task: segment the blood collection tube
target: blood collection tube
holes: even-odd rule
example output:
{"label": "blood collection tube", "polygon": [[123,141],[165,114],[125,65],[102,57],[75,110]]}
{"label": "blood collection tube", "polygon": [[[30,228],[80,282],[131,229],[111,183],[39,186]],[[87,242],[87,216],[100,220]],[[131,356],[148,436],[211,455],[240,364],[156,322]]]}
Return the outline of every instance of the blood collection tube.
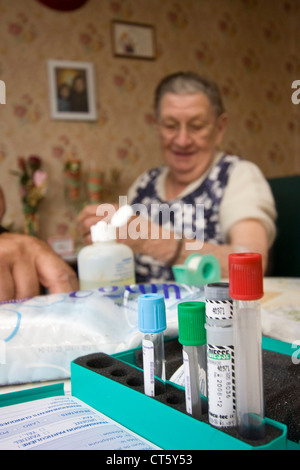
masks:
{"label": "blood collection tube", "polygon": [[208,394],[208,415],[210,424],[216,427],[232,427],[236,425],[235,379],[235,357],[233,331],[233,309],[232,300],[229,295],[229,284],[224,282],[219,282],[205,285],[206,313],[207,353],[207,372]]}
{"label": "blood collection tube", "polygon": [[183,347],[183,357],[185,384],[186,411],[194,417],[199,419],[202,415],[204,408],[202,405],[201,394],[206,396],[206,343],[205,320],[205,302],[192,301],[190,302],[183,302],[178,304],[178,314],[179,342]]}
{"label": "blood collection tube", "polygon": [[142,342],[143,358],[144,384],[144,393],[149,396],[154,397],[156,393],[155,386],[155,377],[160,380],[162,386],[164,386],[166,378],[165,369],[164,334],[166,327],[166,315],[164,297],[162,294],[146,294],[138,296],[138,322],[139,330],[144,334]]}
{"label": "blood collection tube", "polygon": [[260,318],[260,305],[259,300],[263,295],[263,275],[261,254],[255,253],[238,253],[229,255],[229,293],[233,301],[234,333],[236,364],[236,407],[238,431],[242,437],[255,440],[263,438],[265,434],[263,384],[262,353],[262,338]]}

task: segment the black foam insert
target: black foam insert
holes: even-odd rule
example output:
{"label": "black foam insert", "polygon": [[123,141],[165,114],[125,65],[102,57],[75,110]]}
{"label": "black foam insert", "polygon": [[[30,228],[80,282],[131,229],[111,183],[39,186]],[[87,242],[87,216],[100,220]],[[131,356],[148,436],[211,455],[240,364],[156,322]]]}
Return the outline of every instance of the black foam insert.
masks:
{"label": "black foam insert", "polygon": [[[263,379],[264,383],[265,415],[269,418],[286,425],[288,429],[287,435],[289,440],[296,442],[300,442],[300,364],[294,364],[290,356],[267,350],[263,350],[262,358],[263,360]],[[166,370],[166,377],[169,380],[175,371],[179,368],[182,363],[182,347],[177,339],[165,342]],[[142,350],[136,350],[135,354],[137,367],[142,368]]]}
{"label": "black foam insert", "polygon": [[[299,368],[295,370],[292,366],[291,357],[265,351],[263,352],[264,363],[264,376],[266,403],[266,416],[274,420],[288,425],[288,438],[297,442],[300,440],[299,424],[299,419],[295,421],[293,413],[290,408],[295,405],[291,401],[288,406],[284,405],[285,398],[281,398],[279,407],[274,406],[274,401],[278,401],[278,397],[274,389],[275,374],[279,387],[278,394],[280,395],[283,391],[282,383],[285,383],[285,388],[288,387],[290,395],[294,387],[285,382],[288,376],[293,375],[295,380],[297,377],[299,383]],[[142,350],[136,350],[136,361],[137,365],[140,369],[104,353],[97,353],[80,357],[73,362],[105,377],[115,381],[140,393],[144,393],[143,375],[142,366]],[[185,393],[183,389],[179,389],[168,383],[164,386],[159,380],[155,380],[155,397],[151,398],[186,414],[185,405]],[[165,343],[165,351],[167,380],[173,374],[182,363],[182,347],[176,339]],[[281,435],[282,430],[266,424],[266,433],[264,438],[259,440],[248,440],[240,437],[236,428],[222,428],[222,431],[253,446],[258,446],[265,445]],[[207,405],[203,410],[200,421],[208,423]],[[288,416],[283,416],[283,412],[277,413],[277,407],[282,411],[289,409]],[[277,379],[282,368],[284,371],[280,380]],[[297,408],[299,418],[299,405],[295,404]]]}
{"label": "black foam insert", "polygon": [[[131,365],[103,353],[97,353],[83,356],[75,360],[74,363],[100,374],[105,377],[115,381],[136,391],[144,394],[144,386],[143,371],[136,368]],[[185,395],[183,390],[174,387],[168,384],[164,384],[159,380],[155,378],[155,399],[182,412],[185,412]]]}
{"label": "black foam insert", "polygon": [[270,418],[280,422],[286,425],[288,430],[287,435],[290,441],[300,442],[300,403],[299,399],[300,391],[300,364],[293,363],[290,356],[270,351],[263,350],[263,371],[264,385],[265,407],[265,414]]}

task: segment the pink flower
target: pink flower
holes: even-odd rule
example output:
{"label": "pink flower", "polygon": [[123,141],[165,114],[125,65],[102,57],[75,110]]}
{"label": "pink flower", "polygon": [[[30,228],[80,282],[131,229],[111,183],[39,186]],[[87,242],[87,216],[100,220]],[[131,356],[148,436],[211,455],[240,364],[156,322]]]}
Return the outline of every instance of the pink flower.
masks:
{"label": "pink flower", "polygon": [[123,148],[119,148],[117,151],[117,156],[122,160],[126,159],[128,155],[128,153],[127,149]]}
{"label": "pink flower", "polygon": [[35,186],[38,187],[40,186],[46,181],[47,177],[47,173],[40,170],[38,170],[34,172],[33,177],[33,181]]}
{"label": "pink flower", "polygon": [[63,135],[59,137],[59,140],[63,142],[63,144],[68,145],[70,141],[69,137],[67,135]]}
{"label": "pink flower", "polygon": [[10,25],[9,23],[9,31],[12,35],[16,36],[20,34],[22,30],[22,28],[19,24],[15,23],[11,23]]}
{"label": "pink flower", "polygon": [[146,113],[145,116],[145,122],[150,125],[154,124],[156,123],[156,119],[154,115],[155,114],[150,113]]}
{"label": "pink flower", "polygon": [[115,75],[114,77],[114,81],[117,86],[121,86],[123,85],[125,80],[123,79],[125,78],[119,75]]}
{"label": "pink flower", "polygon": [[14,112],[16,116],[21,118],[22,117],[26,114],[27,111],[25,107],[20,105],[14,107]]}
{"label": "pink flower", "polygon": [[84,33],[81,33],[80,36],[80,40],[82,44],[86,45],[90,43],[91,42],[91,38],[88,34]]}
{"label": "pink flower", "polygon": [[176,13],[172,12],[169,12],[168,15],[169,19],[171,23],[175,23],[177,19],[177,17]]}
{"label": "pink flower", "polygon": [[68,225],[65,223],[59,223],[58,225],[57,223],[56,229],[56,233],[61,236],[63,236],[67,234],[68,230]]}
{"label": "pink flower", "polygon": [[52,153],[55,158],[61,158],[63,155],[64,151],[63,147],[59,146],[55,146],[54,148],[53,146]]}
{"label": "pink flower", "polygon": [[33,101],[32,97],[28,94],[27,93],[23,95],[22,94],[22,98],[24,101],[25,102],[29,105],[33,103]]}
{"label": "pink flower", "polygon": [[120,4],[117,2],[111,2],[111,10],[115,13],[119,12],[120,8]]}

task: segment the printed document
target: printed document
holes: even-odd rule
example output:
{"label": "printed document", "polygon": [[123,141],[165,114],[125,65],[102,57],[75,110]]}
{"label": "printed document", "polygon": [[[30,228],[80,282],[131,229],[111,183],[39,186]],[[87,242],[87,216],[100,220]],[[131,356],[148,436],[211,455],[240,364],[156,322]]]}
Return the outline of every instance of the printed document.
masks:
{"label": "printed document", "polygon": [[70,396],[56,396],[0,408],[0,450],[24,450],[29,449],[36,450],[85,450],[89,449],[102,450],[151,450],[159,448],[153,444],[74,397]]}

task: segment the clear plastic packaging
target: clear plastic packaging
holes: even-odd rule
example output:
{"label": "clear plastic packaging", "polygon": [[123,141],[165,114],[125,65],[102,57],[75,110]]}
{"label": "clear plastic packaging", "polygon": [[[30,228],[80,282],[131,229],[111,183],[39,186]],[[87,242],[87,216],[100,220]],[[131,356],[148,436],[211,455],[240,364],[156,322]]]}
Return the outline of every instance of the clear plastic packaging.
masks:
{"label": "clear plastic packaging", "polygon": [[175,337],[178,332],[177,304],[183,300],[192,300],[202,296],[201,288],[173,284],[143,284],[123,286],[110,286],[62,294],[53,294],[20,301],[0,302],[0,338],[1,350],[0,385],[64,379],[70,377],[70,362],[80,356],[101,351],[111,355],[141,346],[142,334],[138,329],[138,296],[147,293],[158,293],[164,296],[168,329],[163,333],[169,338]]}

